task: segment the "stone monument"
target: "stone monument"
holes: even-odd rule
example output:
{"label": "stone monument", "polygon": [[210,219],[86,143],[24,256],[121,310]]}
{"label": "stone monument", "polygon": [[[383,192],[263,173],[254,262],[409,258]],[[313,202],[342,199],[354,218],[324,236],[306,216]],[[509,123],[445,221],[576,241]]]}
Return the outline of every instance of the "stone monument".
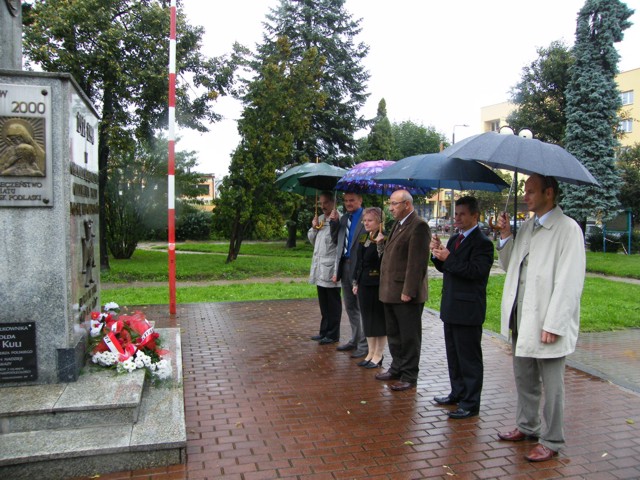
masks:
{"label": "stone monument", "polygon": [[89,312],[100,305],[99,297],[98,236],[98,148],[97,139],[98,113],[70,75],[22,71],[20,1],[3,0],[0,9],[1,40],[0,89],[0,386],[30,385],[75,381],[84,362]]}

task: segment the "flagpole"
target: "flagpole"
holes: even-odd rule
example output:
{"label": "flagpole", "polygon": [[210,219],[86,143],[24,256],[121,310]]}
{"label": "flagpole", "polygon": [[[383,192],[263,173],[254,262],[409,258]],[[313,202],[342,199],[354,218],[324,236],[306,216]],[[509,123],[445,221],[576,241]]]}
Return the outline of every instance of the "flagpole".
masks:
{"label": "flagpole", "polygon": [[169,279],[169,314],[176,314],[176,274],[175,251],[175,94],[176,72],[176,0],[171,0],[170,9],[169,76],[169,93],[168,97],[169,115],[168,166],[168,257]]}

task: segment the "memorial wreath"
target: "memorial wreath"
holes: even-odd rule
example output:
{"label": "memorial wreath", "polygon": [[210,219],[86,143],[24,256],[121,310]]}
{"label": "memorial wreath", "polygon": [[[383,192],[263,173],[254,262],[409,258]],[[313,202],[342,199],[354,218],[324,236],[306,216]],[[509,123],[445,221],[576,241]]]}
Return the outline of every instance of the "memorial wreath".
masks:
{"label": "memorial wreath", "polygon": [[89,353],[94,364],[114,368],[119,372],[130,372],[143,367],[155,378],[163,380],[171,376],[171,363],[169,359],[163,357],[169,352],[160,348],[161,341],[159,333],[155,332],[153,326],[146,318],[143,312],[137,311],[130,315],[121,315],[119,305],[113,302],[105,304],[103,313],[94,311],[91,313],[90,328]]}

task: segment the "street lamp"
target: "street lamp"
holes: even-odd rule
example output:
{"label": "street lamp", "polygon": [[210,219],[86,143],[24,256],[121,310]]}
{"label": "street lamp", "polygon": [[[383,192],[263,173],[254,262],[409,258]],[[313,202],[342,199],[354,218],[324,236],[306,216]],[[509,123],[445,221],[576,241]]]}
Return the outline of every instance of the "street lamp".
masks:
{"label": "street lamp", "polygon": [[[515,237],[517,230],[517,192],[518,184],[517,173],[517,169],[514,169],[514,175],[512,187],[514,191],[514,202],[513,225],[513,232]],[[523,128],[518,132],[518,136],[527,139],[533,139],[533,134],[531,130],[527,128]],[[515,135],[515,132],[513,128],[507,125],[500,127],[499,132],[502,135]],[[507,199],[507,205],[509,200]],[[507,207],[505,206],[505,212]]]}
{"label": "street lamp", "polygon": [[[455,209],[454,202],[454,191],[455,190],[451,189],[451,202],[450,217],[451,215],[450,222],[450,230],[449,234],[451,235],[453,233],[454,219],[454,213]],[[470,126],[467,124],[457,124],[453,126],[452,139],[452,145],[456,144],[455,143],[455,133],[456,127],[464,127],[466,128]]]}

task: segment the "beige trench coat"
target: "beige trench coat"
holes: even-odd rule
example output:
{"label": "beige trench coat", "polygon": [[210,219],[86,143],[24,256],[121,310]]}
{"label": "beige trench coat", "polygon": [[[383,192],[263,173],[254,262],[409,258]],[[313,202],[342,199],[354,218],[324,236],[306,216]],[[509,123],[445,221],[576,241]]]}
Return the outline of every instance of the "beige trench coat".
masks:
{"label": "beige trench coat", "polygon": [[[509,333],[509,322],[513,306],[517,298],[520,265],[528,250],[529,255],[522,310],[515,355],[520,357],[555,358],[565,356],[573,352],[578,338],[580,315],[580,300],[584,282],[586,263],[583,234],[578,224],[572,219],[566,216],[559,207],[555,207],[537,232],[533,231],[534,218],[524,222],[514,241],[510,238],[499,252],[500,265],[507,273],[504,285],[501,312],[501,333],[507,337]],[[542,329],[559,336],[554,344],[542,344],[541,339]]]}

